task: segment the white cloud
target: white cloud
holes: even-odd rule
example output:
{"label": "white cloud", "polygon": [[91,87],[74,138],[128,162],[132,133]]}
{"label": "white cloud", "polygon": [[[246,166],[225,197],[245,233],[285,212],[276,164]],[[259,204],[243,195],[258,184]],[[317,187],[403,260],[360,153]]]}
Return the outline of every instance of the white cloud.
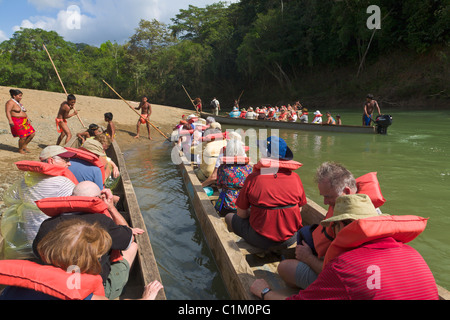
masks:
{"label": "white cloud", "polygon": [[[9,39],[6,35],[1,29],[0,32],[0,43]],[[0,4],[1,2],[1,0],[0,0]]]}
{"label": "white cloud", "polygon": [[[190,4],[200,7],[217,2],[213,0],[87,0],[71,1],[49,0],[28,0],[28,2],[34,5],[38,10],[51,9],[60,9],[56,17],[36,16],[23,20],[20,26],[15,26],[14,31],[24,28],[39,28],[50,31],[51,30],[55,31],[67,41],[78,43],[86,43],[97,46],[106,41],[116,41],[121,44],[127,41],[134,33],[141,19],[149,20],[156,19],[167,24],[171,23],[171,18],[178,14],[180,9],[187,9]],[[68,4],[76,5],[79,10],[79,28],[74,28],[74,24],[70,22],[71,18],[73,22],[73,11],[68,10]],[[227,2],[237,2],[237,0],[229,1]]]}

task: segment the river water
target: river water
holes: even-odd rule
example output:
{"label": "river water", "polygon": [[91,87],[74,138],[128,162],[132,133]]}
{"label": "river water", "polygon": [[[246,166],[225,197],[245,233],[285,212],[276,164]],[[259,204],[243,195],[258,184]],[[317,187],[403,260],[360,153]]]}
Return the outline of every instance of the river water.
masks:
{"label": "river water", "polygon": [[[386,135],[335,133],[280,130],[279,134],[288,144],[294,153],[295,159],[304,165],[297,171],[303,182],[307,196],[325,208],[314,181],[315,170],[323,161],[336,161],[346,166],[357,177],[369,172],[377,172],[382,192],[387,201],[381,208],[384,213],[399,215],[416,215],[429,218],[426,230],[409,244],[420,252],[430,267],[438,284],[450,290],[450,247],[449,243],[450,217],[450,121],[450,111],[392,112],[393,122]],[[176,166],[171,162],[170,155],[171,147],[169,143],[154,143],[126,148],[122,147],[133,184],[145,219],[168,299],[192,300],[215,299],[228,299],[227,293],[183,187],[182,179]],[[339,110],[344,124],[361,125],[361,113]],[[222,128],[239,129],[230,125]]]}

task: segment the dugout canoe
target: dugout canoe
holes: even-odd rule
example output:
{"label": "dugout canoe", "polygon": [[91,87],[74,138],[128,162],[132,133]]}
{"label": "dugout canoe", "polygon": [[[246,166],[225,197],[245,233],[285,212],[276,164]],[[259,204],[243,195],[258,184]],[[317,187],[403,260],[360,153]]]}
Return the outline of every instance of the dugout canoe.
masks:
{"label": "dugout canoe", "polygon": [[[215,259],[225,285],[232,300],[258,300],[250,291],[250,287],[254,280],[262,278],[266,280],[272,289],[290,295],[298,293],[298,289],[287,287],[277,272],[277,268],[282,258],[295,258],[295,246],[279,251],[265,251],[254,247],[250,245],[237,235],[228,231],[224,218],[220,217],[215,209],[214,204],[218,197],[217,189],[211,197],[207,195],[194,171],[194,167],[180,151],[180,160],[178,166],[184,182],[186,192],[190,200],[207,242]],[[306,205],[301,210],[303,225],[319,224],[324,218],[327,211],[308,197]],[[450,300],[450,292],[444,288],[438,285],[438,293],[441,300]]]}
{"label": "dugout canoe", "polygon": [[345,133],[354,133],[377,134],[376,126],[365,126],[343,125],[338,126],[336,125],[318,124],[294,122],[275,121],[265,120],[258,120],[238,118],[232,118],[225,116],[216,116],[210,113],[202,112],[201,117],[205,119],[210,116],[214,117],[216,121],[222,124],[227,124],[236,126],[257,127],[280,129],[296,130],[311,131],[322,132]]}
{"label": "dugout canoe", "polygon": [[[145,230],[144,234],[136,236],[136,241],[139,247],[136,258],[130,272],[130,276],[128,282],[120,299],[140,299],[145,286],[151,282],[157,280],[162,283],[159,271],[152,247],[148,231],[145,224],[137,199],[130,177],[127,170],[125,159],[118,144],[115,140],[106,152],[108,157],[119,167],[121,178],[117,186],[113,191],[114,195],[120,196],[120,200],[116,207],[132,228],[139,228]],[[160,289],[156,300],[166,300],[164,289]],[[75,136],[66,146],[78,147],[78,140]]]}

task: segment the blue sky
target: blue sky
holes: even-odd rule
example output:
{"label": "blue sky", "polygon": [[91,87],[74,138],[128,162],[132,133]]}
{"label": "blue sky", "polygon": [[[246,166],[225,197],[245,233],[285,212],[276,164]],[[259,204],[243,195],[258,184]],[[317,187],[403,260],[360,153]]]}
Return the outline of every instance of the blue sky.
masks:
{"label": "blue sky", "polygon": [[[141,19],[151,20],[156,19],[169,25],[180,9],[188,9],[189,3],[200,8],[220,1],[218,0],[75,0],[71,1],[65,0],[0,0],[0,42],[7,40],[20,28],[39,28],[50,31],[55,31],[67,41],[78,43],[85,43],[97,46],[108,40],[122,44],[132,36]],[[239,0],[225,0],[225,2],[239,2]]]}

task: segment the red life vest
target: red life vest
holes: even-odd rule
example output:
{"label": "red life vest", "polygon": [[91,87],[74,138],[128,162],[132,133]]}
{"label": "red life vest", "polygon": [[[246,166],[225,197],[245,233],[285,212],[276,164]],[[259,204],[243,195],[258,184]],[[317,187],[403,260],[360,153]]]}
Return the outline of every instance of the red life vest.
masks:
{"label": "red life vest", "polygon": [[246,111],[242,111],[239,117],[241,118],[245,118],[247,112]]}
{"label": "red life vest", "polygon": [[66,148],[68,151],[76,153],[76,157],[75,155],[74,158],[80,159],[85,161],[100,168],[102,173],[102,178],[104,182],[106,177],[105,174],[105,166],[104,164],[98,156],[88,151],[81,148],[80,149],[70,148]]}
{"label": "red life vest", "polygon": [[35,202],[37,206],[42,212],[51,217],[59,216],[60,214],[67,213],[79,212],[94,213],[103,214],[111,218],[109,211],[107,206],[101,199],[93,197],[83,197],[72,196],[68,197],[63,197],[47,198],[36,201]]}
{"label": "red life vest", "polygon": [[194,130],[193,129],[189,130],[182,129],[184,130],[180,130],[179,135],[182,136],[189,136],[193,134],[194,132]]}
{"label": "red life vest", "polygon": [[[107,206],[101,199],[93,197],[85,197],[72,196],[68,197],[47,198],[36,201],[35,202],[38,208],[45,214],[51,217],[55,217],[65,213],[82,212],[96,214],[103,214],[110,218],[112,218]],[[123,257],[120,250],[112,250],[110,262],[115,262],[123,260]]]}
{"label": "red life vest", "polygon": [[74,184],[78,185],[78,181],[70,170],[66,168],[57,166],[42,162],[34,161],[20,161],[15,163],[18,169],[22,171],[30,172],[34,172],[44,174],[50,176],[63,176],[71,180]]}
{"label": "red life vest", "polygon": [[255,169],[260,170],[264,168],[274,168],[287,169],[293,171],[303,166],[304,165],[300,163],[292,160],[281,160],[270,158],[262,158],[254,167]]}
{"label": "red life vest", "polygon": [[223,140],[228,138],[228,133],[226,132],[220,132],[222,133],[218,133],[210,134],[206,136],[200,138],[200,141],[203,142],[208,142],[218,140]]}
{"label": "red life vest", "polygon": [[91,294],[105,297],[105,293],[102,280],[101,275],[79,274],[79,283],[82,288],[69,288],[68,284],[72,283],[74,274],[66,272],[60,268],[47,265],[42,265],[26,260],[0,260],[0,285],[14,286],[31,289],[64,300],[83,300]]}
{"label": "red life vest", "polygon": [[413,240],[425,230],[428,218],[424,218],[407,214],[406,216],[380,216],[356,220],[351,223],[342,229],[338,234],[327,250],[324,261],[324,266],[330,261],[337,257],[344,252],[349,251],[362,245],[367,242],[378,239],[388,237],[393,237],[397,242],[407,243]]}
{"label": "red life vest", "polygon": [[221,157],[220,160],[221,164],[242,164],[247,165],[250,161],[250,159],[248,157],[244,156],[236,156],[232,157]]}
{"label": "red life vest", "polygon": [[[357,193],[361,194],[365,194],[369,196],[376,209],[377,208],[383,205],[386,201],[381,193],[380,186],[378,181],[376,172],[371,172],[360,177],[356,179]],[[334,232],[331,226],[327,227],[320,226],[314,230],[312,235],[315,249],[319,257],[324,257],[326,253],[329,246],[334,239]],[[326,215],[325,219],[329,218],[333,216],[334,208],[330,206]]]}

